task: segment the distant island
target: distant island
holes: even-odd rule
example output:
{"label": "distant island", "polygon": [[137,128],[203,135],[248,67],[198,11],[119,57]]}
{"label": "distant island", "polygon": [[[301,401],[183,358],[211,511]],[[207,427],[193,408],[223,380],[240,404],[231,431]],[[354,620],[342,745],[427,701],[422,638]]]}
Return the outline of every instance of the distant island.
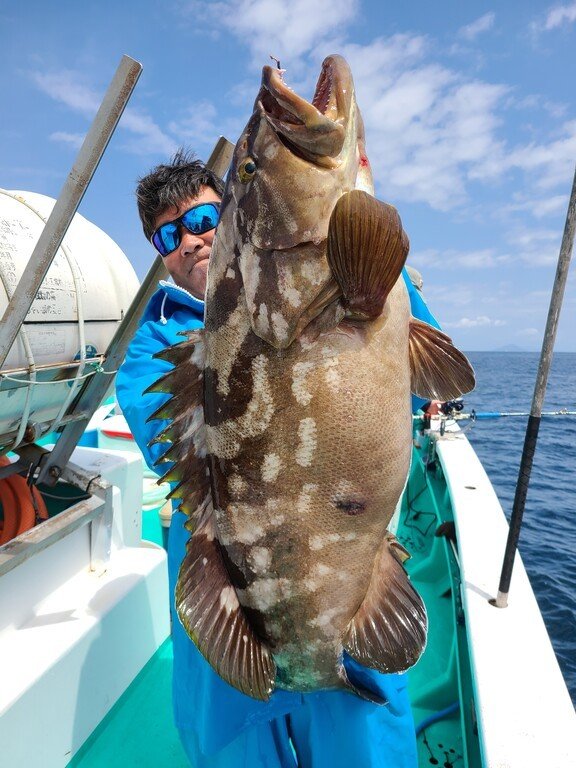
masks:
{"label": "distant island", "polygon": [[502,346],[495,349],[492,351],[499,352],[528,352],[533,351],[515,344],[509,344]]}

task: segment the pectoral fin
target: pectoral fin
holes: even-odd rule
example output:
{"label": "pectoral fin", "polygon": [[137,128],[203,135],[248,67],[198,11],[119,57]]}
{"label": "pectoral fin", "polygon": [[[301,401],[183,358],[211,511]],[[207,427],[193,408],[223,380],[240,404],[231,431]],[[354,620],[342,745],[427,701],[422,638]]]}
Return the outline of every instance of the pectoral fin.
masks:
{"label": "pectoral fin", "polygon": [[451,340],[448,336],[432,326],[412,317],[410,321],[409,342],[409,352],[411,372],[411,391],[422,398],[446,401],[471,391],[475,385],[474,371],[464,354],[454,347]]}
{"label": "pectoral fin", "polygon": [[249,624],[241,607],[225,566],[218,541],[215,537],[212,506],[210,502],[205,509],[197,527],[187,545],[187,552],[180,569],[176,590],[176,607],[178,615],[186,631],[206,659],[223,679],[242,692],[259,700],[268,700],[273,689],[276,671],[275,663],[268,648],[256,635]]}
{"label": "pectoral fin", "polygon": [[387,296],[399,277],[409,250],[408,238],[402,227],[399,215],[395,208],[379,201],[367,193],[357,189],[340,196],[331,216],[328,233],[327,257],[330,266],[343,294],[343,303],[349,317],[366,320],[373,319],[380,315]]}
{"label": "pectoral fin", "polygon": [[348,627],[343,639],[343,646],[355,660],[366,666],[386,673],[404,671],[417,661],[425,647],[427,631],[427,615],[421,599],[410,583],[402,564],[409,555],[392,535],[388,534],[380,549],[366,597]]}

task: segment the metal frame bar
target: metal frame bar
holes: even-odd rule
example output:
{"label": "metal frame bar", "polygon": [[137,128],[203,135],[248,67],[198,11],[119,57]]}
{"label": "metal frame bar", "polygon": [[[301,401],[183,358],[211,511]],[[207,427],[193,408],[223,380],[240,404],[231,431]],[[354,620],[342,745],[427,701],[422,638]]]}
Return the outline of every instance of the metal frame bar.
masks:
{"label": "metal frame bar", "polygon": [[27,266],[11,298],[0,323],[0,370],[4,363],[60,245],[135,86],[142,69],[141,64],[124,55],[116,72],[60,194],[33,251]]}

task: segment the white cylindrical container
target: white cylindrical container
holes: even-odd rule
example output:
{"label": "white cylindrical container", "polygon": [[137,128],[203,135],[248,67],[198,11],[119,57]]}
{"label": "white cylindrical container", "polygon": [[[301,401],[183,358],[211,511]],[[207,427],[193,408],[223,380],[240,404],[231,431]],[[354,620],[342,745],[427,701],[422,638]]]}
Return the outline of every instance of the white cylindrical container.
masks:
{"label": "white cylindrical container", "polygon": [[[103,354],[139,287],[139,281],[128,259],[110,237],[80,214],[76,214],[0,372],[0,437],[21,431],[22,424],[45,424],[62,416],[62,410],[71,400],[70,393],[80,385],[80,377],[92,373],[97,363],[84,365],[84,360],[96,360]],[[0,189],[0,317],[4,311],[29,261],[31,254],[55,202],[52,198],[32,192],[15,192]],[[81,362],[80,368],[69,366],[76,360]]]}

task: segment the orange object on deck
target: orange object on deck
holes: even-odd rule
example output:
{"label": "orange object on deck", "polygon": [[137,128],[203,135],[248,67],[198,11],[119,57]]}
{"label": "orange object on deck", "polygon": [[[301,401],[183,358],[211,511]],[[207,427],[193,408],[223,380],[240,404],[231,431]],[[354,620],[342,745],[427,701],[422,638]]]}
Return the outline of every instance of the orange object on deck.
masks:
{"label": "orange object on deck", "polygon": [[[38,490],[34,487],[30,487],[24,478],[17,474],[0,479],[0,504],[2,508],[2,516],[0,520],[0,545],[5,544],[13,538],[33,527],[37,521],[37,515],[40,520],[48,519],[48,512],[43,498]],[[11,462],[4,456],[0,456],[0,466],[8,466]]]}

